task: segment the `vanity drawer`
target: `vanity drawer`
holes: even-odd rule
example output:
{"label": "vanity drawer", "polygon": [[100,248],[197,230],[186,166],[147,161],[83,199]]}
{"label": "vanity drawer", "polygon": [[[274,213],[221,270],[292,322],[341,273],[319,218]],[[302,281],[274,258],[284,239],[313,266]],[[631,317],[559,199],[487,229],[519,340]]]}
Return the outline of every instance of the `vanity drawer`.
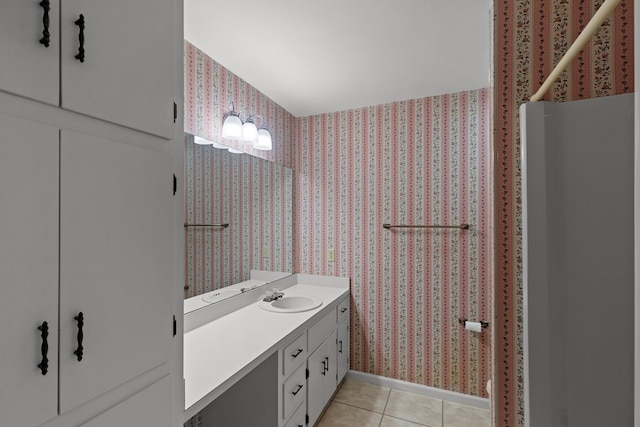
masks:
{"label": "vanity drawer", "polygon": [[284,427],[306,427],[306,404],[301,404],[289,421],[286,423]]}
{"label": "vanity drawer", "polygon": [[308,329],[308,352],[312,353],[337,326],[336,319],[336,309],[333,309],[322,319]]}
{"label": "vanity drawer", "polygon": [[342,302],[340,302],[337,308],[338,324],[340,324],[347,319],[349,319],[349,307],[350,303],[349,298],[345,298]]}
{"label": "vanity drawer", "polygon": [[306,332],[297,338],[285,348],[282,350],[283,370],[282,372],[285,376],[301,363],[305,361],[307,357]]}
{"label": "vanity drawer", "polygon": [[287,419],[291,414],[305,399],[307,393],[306,388],[307,383],[306,380],[306,368],[304,365],[299,367],[297,371],[283,384],[283,418]]}

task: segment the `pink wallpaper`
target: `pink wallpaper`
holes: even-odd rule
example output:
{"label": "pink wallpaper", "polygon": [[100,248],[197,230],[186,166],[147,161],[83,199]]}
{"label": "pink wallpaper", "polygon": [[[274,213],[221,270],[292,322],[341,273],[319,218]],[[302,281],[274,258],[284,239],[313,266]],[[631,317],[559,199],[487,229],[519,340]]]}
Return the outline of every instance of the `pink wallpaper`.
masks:
{"label": "pink wallpaper", "polygon": [[[491,145],[491,89],[478,90],[295,119],[295,268],[298,272],[347,276],[351,277],[352,321],[351,369],[474,395],[486,396],[485,385],[490,376],[490,333],[475,334],[461,328],[456,318],[491,320],[490,289],[493,269]],[[471,230],[433,230],[383,229],[383,223],[406,224],[471,224]],[[336,254],[334,263],[328,257],[329,248]]]}
{"label": "pink wallpaper", "polygon": [[[286,170],[261,162],[257,157],[291,168],[293,161],[292,140],[294,120],[292,115],[247,83],[216,62],[186,40],[184,47],[185,75],[185,132],[241,149],[252,155],[234,156],[227,151],[195,145],[189,141],[185,141],[185,221],[191,223],[230,222],[231,226],[227,229],[211,228],[187,228],[185,238],[185,298],[193,296],[247,279],[250,269],[261,269],[275,271],[293,271],[292,250],[292,184],[284,188]],[[247,112],[264,116],[272,136],[274,149],[270,151],[261,151],[220,138],[222,118],[228,111],[230,101],[234,103],[236,110]],[[270,258],[262,258],[263,246],[269,246]],[[268,186],[269,182],[279,182],[278,186]],[[260,190],[266,188],[270,198]],[[266,186],[257,184],[260,179]]]}
{"label": "pink wallpaper", "polygon": [[[524,426],[523,341],[523,309],[522,278],[520,133],[518,109],[540,86],[577,36],[584,28],[604,0],[567,1],[563,0],[495,0],[494,4],[495,16],[495,79],[496,129],[495,140],[496,162],[496,264],[495,309],[496,321],[495,374],[493,385],[496,398],[496,426],[505,427]],[[622,0],[615,10],[546,95],[544,100],[559,102],[634,92],[634,30],[633,25],[634,1]]]}
{"label": "pink wallpaper", "polygon": [[[197,145],[192,142],[192,137],[185,137],[185,222],[191,224],[230,223],[228,228],[191,227],[185,229],[185,276],[186,283],[185,298],[197,295],[248,279],[250,270],[293,272],[292,247],[293,237],[292,210],[293,184],[291,170],[268,161],[244,154],[234,154],[208,146]],[[264,246],[269,248],[269,257],[263,257]]]}
{"label": "pink wallpaper", "polygon": [[[185,40],[184,49],[185,71],[185,105],[184,132],[195,135],[242,150],[252,155],[290,167],[293,163],[293,145],[292,140],[294,120],[293,116],[277,104],[243,80],[216,62],[190,43]],[[220,136],[223,115],[228,113],[230,102],[234,103],[236,111],[240,112],[243,119],[249,114],[259,114],[265,118],[267,127],[271,134],[274,148],[270,151],[261,151],[235,141],[222,140]]]}
{"label": "pink wallpaper", "polygon": [[[274,151],[252,153],[294,168],[294,272],[338,275],[351,277],[352,305],[351,369],[486,397],[485,384],[490,376],[490,333],[475,334],[464,330],[457,322],[458,317],[491,321],[491,284],[493,280],[493,197],[491,164],[492,98],[490,88],[302,118],[295,117],[185,41],[185,131],[217,142],[221,120],[231,99],[237,106],[267,116],[274,139]],[[223,282],[231,279],[224,262],[215,265],[210,257],[224,251],[245,249],[215,246],[201,253],[214,237],[197,231],[198,236],[187,237],[187,279],[200,294],[216,274]],[[203,174],[217,174],[204,152],[188,154],[186,162],[188,181],[187,195],[192,191],[199,195],[187,203],[186,220],[215,219],[205,191],[217,182],[214,177],[193,178],[194,170],[203,167]],[[382,223],[433,224],[456,224],[471,223],[471,230],[383,230]],[[335,262],[329,262],[328,249],[335,252]]]}

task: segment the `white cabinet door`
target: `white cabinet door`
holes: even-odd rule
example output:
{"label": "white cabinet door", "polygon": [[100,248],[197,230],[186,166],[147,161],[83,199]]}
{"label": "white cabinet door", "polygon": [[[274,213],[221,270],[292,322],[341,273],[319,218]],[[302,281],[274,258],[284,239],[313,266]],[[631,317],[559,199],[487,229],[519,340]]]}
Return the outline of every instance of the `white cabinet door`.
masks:
{"label": "white cabinet door", "polygon": [[59,6],[58,0],[50,0],[48,16],[49,46],[45,47],[43,38],[44,24],[44,10],[39,1],[9,0],[3,0],[0,4],[0,59],[0,90],[30,98],[58,106],[59,98]]}
{"label": "white cabinet door", "polygon": [[[60,203],[60,412],[65,412],[167,361],[171,352],[172,330],[171,284],[172,276],[172,172],[169,153],[110,141],[62,130],[61,134]],[[81,311],[84,315],[82,360],[78,360],[78,323],[75,319]]]}
{"label": "white cabinet door", "polygon": [[309,378],[307,382],[308,386],[307,405],[308,405],[309,425],[314,425],[319,416],[335,390],[337,385],[336,378],[336,332],[334,331],[317,349],[308,359]]}
{"label": "white cabinet door", "polygon": [[[0,425],[33,427],[57,415],[58,286],[58,129],[0,115],[0,270],[1,274],[0,297]],[[38,329],[44,322],[48,324],[48,368],[45,375],[38,365],[42,363],[42,335]]]}
{"label": "white cabinet door", "polygon": [[347,319],[341,323],[337,331],[337,375],[338,373],[337,382],[339,383],[344,377],[349,369],[350,361],[350,345],[349,324],[349,320]]}
{"label": "white cabinet door", "polygon": [[[111,0],[107,1],[61,0],[61,74],[62,91],[61,100],[63,108],[168,138],[173,137],[173,78],[175,56],[174,50],[173,0]],[[84,18],[84,63],[77,59],[80,46],[80,26],[75,24],[81,14]]]}
{"label": "white cabinet door", "polygon": [[124,426],[147,427],[169,426],[171,418],[171,381],[170,377],[165,377],[132,397],[83,424],[79,427],[113,427]]}

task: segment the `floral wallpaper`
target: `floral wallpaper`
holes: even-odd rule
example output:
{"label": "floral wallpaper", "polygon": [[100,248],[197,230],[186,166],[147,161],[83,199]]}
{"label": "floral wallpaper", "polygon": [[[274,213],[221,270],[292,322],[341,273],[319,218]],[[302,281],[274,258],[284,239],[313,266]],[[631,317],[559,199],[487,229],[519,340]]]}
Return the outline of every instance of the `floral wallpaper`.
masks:
{"label": "floral wallpaper", "polygon": [[[300,272],[351,277],[351,369],[473,395],[487,397],[485,386],[491,371],[490,332],[476,333],[464,330],[458,322],[459,317],[475,320],[490,320],[493,254],[493,209],[491,129],[492,93],[491,88],[413,100],[295,119],[295,269]],[[446,229],[384,229],[382,224],[471,224],[470,230]]]}
{"label": "floral wallpaper", "polygon": [[[294,119],[291,114],[246,82],[225,68],[186,40],[184,46],[185,75],[184,88],[185,92],[184,125],[185,133],[202,137],[206,139],[238,149],[254,156],[278,163],[291,168],[293,159],[293,144],[292,140]],[[263,116],[273,141],[273,150],[267,151],[256,150],[237,141],[224,140],[220,136],[223,116],[228,112],[231,102],[244,120],[248,114],[257,114]]]}
{"label": "floral wallpaper", "polygon": [[[209,224],[228,223],[230,227],[185,227],[185,299],[249,279],[250,270],[262,270],[286,272],[293,272],[293,185],[292,170],[278,164],[244,154],[235,154],[208,146],[193,144],[193,136],[186,136],[185,141],[185,222],[189,224]],[[266,247],[268,256],[262,252]]]}
{"label": "floral wallpaper", "polygon": [[[495,131],[496,247],[495,328],[495,367],[493,377],[494,408],[497,427],[524,426],[523,374],[521,198],[520,141],[518,107],[533,95],[604,0],[498,0],[494,2],[495,22],[494,26],[495,70]],[[633,1],[623,0],[612,15],[550,90],[544,99],[550,101],[567,101],[634,92],[633,23]]]}

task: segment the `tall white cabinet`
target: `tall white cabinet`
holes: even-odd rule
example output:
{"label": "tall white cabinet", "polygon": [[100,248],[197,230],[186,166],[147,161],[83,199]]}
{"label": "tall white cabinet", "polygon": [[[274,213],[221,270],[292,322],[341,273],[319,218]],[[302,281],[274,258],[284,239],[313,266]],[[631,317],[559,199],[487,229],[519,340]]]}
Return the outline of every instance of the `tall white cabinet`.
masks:
{"label": "tall white cabinet", "polygon": [[[175,99],[173,77],[176,58],[181,58],[181,52],[174,52],[174,37],[181,36],[173,25],[174,13],[174,0],[112,0],[108,1],[60,0],[23,1],[19,0],[3,0],[0,22],[0,90],[19,95],[100,119],[168,138],[173,138],[173,111]],[[45,31],[49,33],[47,42],[43,41]]]}
{"label": "tall white cabinet", "polygon": [[[0,348],[0,383],[7,385],[0,388],[0,425],[18,425],[35,426],[57,414],[58,358],[58,166],[58,130],[52,127],[0,115],[0,131],[2,135],[0,143],[0,270],[2,284],[0,288],[0,334],[2,341]],[[46,326],[44,352],[48,360],[43,363],[42,332],[36,328]],[[17,409],[22,402],[30,402],[32,406],[29,411]]]}
{"label": "tall white cabinet", "polygon": [[87,1],[71,0],[5,1],[0,16],[0,77],[0,382],[0,425],[30,427],[133,425],[140,426],[172,426],[173,380],[172,348],[175,344],[174,299],[180,297],[174,260],[179,243],[175,231],[183,221],[174,214],[175,192],[180,191],[174,177],[174,165],[181,165],[182,121],[177,111],[182,105],[182,31],[181,0]]}

